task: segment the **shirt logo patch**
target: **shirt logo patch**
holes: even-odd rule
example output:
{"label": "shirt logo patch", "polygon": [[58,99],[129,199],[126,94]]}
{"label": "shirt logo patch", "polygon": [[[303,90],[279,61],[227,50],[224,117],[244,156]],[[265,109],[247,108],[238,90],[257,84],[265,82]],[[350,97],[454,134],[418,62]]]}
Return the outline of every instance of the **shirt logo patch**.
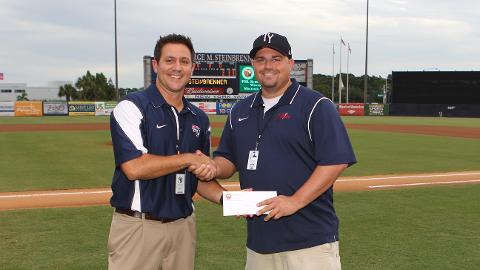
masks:
{"label": "shirt logo patch", "polygon": [[290,114],[287,112],[285,113],[279,113],[276,117],[277,120],[288,120],[292,118]]}
{"label": "shirt logo patch", "polygon": [[249,118],[247,117],[243,117],[245,118],[238,118],[239,123],[240,122],[245,120]]}
{"label": "shirt logo patch", "polygon": [[192,131],[195,135],[198,139],[199,138],[201,130],[200,127],[194,124],[192,124]]}
{"label": "shirt logo patch", "polygon": [[156,128],[159,129],[160,129],[168,125],[165,124],[163,125],[158,125],[157,123]]}

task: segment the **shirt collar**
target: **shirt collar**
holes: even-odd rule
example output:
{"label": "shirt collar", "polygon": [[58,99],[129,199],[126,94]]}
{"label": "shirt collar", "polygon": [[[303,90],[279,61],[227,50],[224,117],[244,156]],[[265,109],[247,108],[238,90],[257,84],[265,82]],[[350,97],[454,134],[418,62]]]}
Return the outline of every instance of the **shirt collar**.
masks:
{"label": "shirt collar", "polygon": [[[152,103],[155,108],[159,108],[163,106],[166,106],[170,107],[170,106],[163,97],[154,83],[152,83],[146,90],[148,96],[151,103]],[[193,106],[183,95],[182,99],[184,106],[183,110],[179,113],[187,112],[191,112],[192,114],[196,115],[196,113],[193,108]]]}
{"label": "shirt collar", "polygon": [[[279,105],[292,104],[296,96],[299,89],[300,85],[293,77],[291,80],[292,83],[284,93],[280,99],[276,106]],[[262,93],[262,89],[260,91],[256,93],[253,101],[250,107],[252,108],[255,107],[263,107],[263,101],[261,97]]]}

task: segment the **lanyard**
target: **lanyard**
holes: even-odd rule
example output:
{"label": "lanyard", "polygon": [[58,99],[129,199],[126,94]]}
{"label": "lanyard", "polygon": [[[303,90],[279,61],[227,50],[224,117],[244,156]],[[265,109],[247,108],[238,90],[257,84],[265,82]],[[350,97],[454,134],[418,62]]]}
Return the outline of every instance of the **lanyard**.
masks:
{"label": "lanyard", "polygon": [[[255,147],[255,151],[259,150],[258,149],[258,146],[261,140],[262,135],[273,117],[275,113],[275,110],[279,107],[277,102],[277,104],[266,112],[264,112],[262,111],[263,117],[261,118],[260,119],[258,111],[257,113],[257,137]],[[271,114],[264,122],[263,126],[261,126],[261,119],[263,119],[267,113],[269,113],[270,112]],[[264,110],[264,104],[261,109]]]}
{"label": "lanyard", "polygon": [[175,119],[176,125],[176,146],[177,154],[180,154],[179,143],[180,145],[180,133],[179,128],[180,130],[180,125],[178,115],[174,107],[170,107],[173,113]]}

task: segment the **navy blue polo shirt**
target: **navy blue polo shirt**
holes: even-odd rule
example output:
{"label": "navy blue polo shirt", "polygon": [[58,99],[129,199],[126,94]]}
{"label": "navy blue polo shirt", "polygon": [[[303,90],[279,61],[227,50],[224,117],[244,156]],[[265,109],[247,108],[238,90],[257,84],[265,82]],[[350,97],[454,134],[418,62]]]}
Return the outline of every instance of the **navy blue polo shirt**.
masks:
{"label": "navy blue polo shirt", "polygon": [[[110,124],[115,160],[115,169],[112,182],[113,195],[110,201],[113,207],[124,209],[130,209],[152,214],[152,216],[159,218],[180,218],[188,216],[193,212],[192,198],[196,192],[197,184],[197,178],[186,169],[154,179],[133,181],[129,180],[120,168],[121,163],[137,158],[146,153],[163,156],[177,155],[177,151],[181,153],[193,152],[200,149],[204,154],[209,155],[210,141],[210,125],[207,115],[202,111],[183,98],[184,108],[180,113],[166,102],[154,84],[151,84],[146,90],[130,94],[124,97],[115,108],[111,115]],[[176,174],[185,174],[185,194],[175,194],[175,188]]]}
{"label": "navy blue polo shirt", "polygon": [[[263,103],[260,92],[238,102],[232,109],[226,123],[219,146],[213,156],[223,156],[234,164],[239,173],[241,189],[252,188],[257,191],[276,191],[280,195],[293,195],[308,179],[318,165],[354,164],[356,160],[348,135],[334,104],[320,93],[307,88],[292,79],[292,84],[280,99],[278,103],[264,114]],[[247,219],[248,232],[247,247],[259,253],[273,253],[307,248],[338,240],[338,220],[333,205],[333,191],[331,186],[328,190],[308,205],[292,215],[265,222],[261,216]],[[249,151],[254,150],[259,134],[262,134],[258,144],[259,157],[256,170],[247,170]]]}

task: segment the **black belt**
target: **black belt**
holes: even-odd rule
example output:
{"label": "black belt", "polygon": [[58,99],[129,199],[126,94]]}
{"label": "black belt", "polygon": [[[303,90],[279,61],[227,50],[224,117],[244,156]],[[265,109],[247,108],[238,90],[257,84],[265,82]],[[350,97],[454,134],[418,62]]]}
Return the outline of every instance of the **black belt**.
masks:
{"label": "black belt", "polygon": [[[141,212],[128,209],[120,209],[116,208],[115,211],[115,212],[133,217],[139,218],[141,219],[142,218],[142,214]],[[144,213],[144,218],[148,220],[152,220],[159,221],[163,223],[169,223],[177,220],[181,218],[176,218],[172,219],[168,218],[162,218],[154,217],[149,213]]]}

